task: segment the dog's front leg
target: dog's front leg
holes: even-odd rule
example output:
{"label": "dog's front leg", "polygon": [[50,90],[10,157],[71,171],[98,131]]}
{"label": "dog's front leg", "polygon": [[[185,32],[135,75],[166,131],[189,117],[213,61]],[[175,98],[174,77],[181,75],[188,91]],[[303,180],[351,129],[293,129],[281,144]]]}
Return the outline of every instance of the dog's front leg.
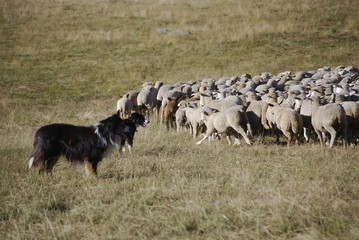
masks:
{"label": "dog's front leg", "polygon": [[97,177],[97,165],[95,166],[88,160],[86,158],[85,163],[85,169],[86,175],[94,177]]}

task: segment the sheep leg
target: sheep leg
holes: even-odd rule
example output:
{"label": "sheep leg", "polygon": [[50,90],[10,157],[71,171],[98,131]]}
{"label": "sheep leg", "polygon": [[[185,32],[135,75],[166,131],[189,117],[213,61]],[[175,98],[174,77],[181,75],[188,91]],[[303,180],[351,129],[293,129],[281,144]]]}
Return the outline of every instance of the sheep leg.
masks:
{"label": "sheep leg", "polygon": [[323,145],[324,144],[327,146],[329,146],[330,142],[330,140],[328,140],[327,135],[325,132],[322,132]]}
{"label": "sheep leg", "polygon": [[164,123],[163,122],[164,109],[165,108],[161,106],[160,109],[160,124]]}
{"label": "sheep leg", "polygon": [[228,144],[231,145],[232,144],[230,135],[228,134],[227,133],[226,137]]}
{"label": "sheep leg", "polygon": [[309,140],[309,138],[307,133],[308,129],[304,127],[303,126],[304,136],[304,137],[307,143]]}
{"label": "sheep leg", "polygon": [[189,131],[190,135],[193,135],[193,127],[192,123],[189,123]]}
{"label": "sheep leg", "polygon": [[157,117],[157,124],[159,122],[159,118],[161,106],[162,101],[158,100],[156,100],[156,108],[155,106]]}
{"label": "sheep leg", "polygon": [[251,125],[248,123],[247,126],[248,131],[247,129],[247,135],[250,135],[248,136],[253,137],[253,133]]}
{"label": "sheep leg", "polygon": [[352,132],[348,131],[347,132],[347,127],[343,127],[341,131],[341,132],[343,139],[343,147],[346,148],[348,139],[348,132],[350,132],[350,134],[354,134]]}
{"label": "sheep leg", "polygon": [[204,139],[202,139],[194,144],[198,145],[201,144],[201,143],[209,137],[210,136],[206,134],[203,138]]}
{"label": "sheep leg", "polygon": [[194,124],[192,128],[193,134],[193,138],[196,139],[198,134],[198,127],[195,125]]}
{"label": "sheep leg", "polygon": [[178,134],[180,132],[181,128],[181,127],[180,123],[176,122],[176,126],[177,130],[176,130]]}
{"label": "sheep leg", "polygon": [[293,134],[291,133],[289,133],[287,144],[287,148],[288,147],[291,145],[293,138]]}
{"label": "sheep leg", "polygon": [[283,133],[287,138],[287,146],[288,148],[291,144],[293,140],[293,133],[289,131],[283,131]]}
{"label": "sheep leg", "polygon": [[336,138],[337,134],[336,130],[331,126],[327,127],[326,130],[330,133],[331,137],[329,146],[331,149],[334,145],[334,142]]}
{"label": "sheep leg", "polygon": [[245,132],[243,128],[239,126],[232,127],[234,130],[242,136],[248,145],[252,145],[252,143]]}
{"label": "sheep leg", "polygon": [[240,146],[240,142],[239,138],[236,138],[235,141],[234,145],[236,146]]}
{"label": "sheep leg", "polygon": [[318,138],[320,142],[321,147],[323,147],[323,141],[322,136],[320,131],[315,129],[315,131],[317,134]]}
{"label": "sheep leg", "polygon": [[235,133],[235,141],[234,145],[236,146],[240,146],[240,140],[239,133]]}

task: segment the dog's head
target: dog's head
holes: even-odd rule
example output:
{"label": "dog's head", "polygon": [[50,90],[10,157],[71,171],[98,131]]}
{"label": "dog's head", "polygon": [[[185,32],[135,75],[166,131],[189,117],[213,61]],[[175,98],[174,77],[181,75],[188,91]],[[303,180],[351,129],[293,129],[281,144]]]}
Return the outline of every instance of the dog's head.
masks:
{"label": "dog's head", "polygon": [[96,125],[97,130],[96,130],[99,135],[103,136],[104,134],[111,133],[115,135],[121,136],[124,135],[124,126],[123,119],[121,119],[117,113],[109,117],[103,120],[102,120],[97,124]]}
{"label": "dog's head", "polygon": [[145,116],[136,112],[132,113],[129,119],[138,126],[146,127],[150,122]]}

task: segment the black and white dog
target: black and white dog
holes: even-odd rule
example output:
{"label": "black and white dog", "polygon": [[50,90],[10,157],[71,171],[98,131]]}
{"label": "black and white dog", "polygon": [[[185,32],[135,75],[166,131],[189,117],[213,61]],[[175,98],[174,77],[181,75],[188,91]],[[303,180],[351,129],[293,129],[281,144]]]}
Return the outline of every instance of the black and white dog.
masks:
{"label": "black and white dog", "polygon": [[127,140],[128,146],[130,154],[133,147],[133,143],[135,132],[137,132],[137,127],[139,126],[146,127],[150,122],[145,116],[136,112],[133,112],[130,117],[126,119],[124,119],[124,127],[125,125],[124,131],[125,137],[121,136],[120,147],[120,151],[125,152],[125,143]]}
{"label": "black and white dog", "polygon": [[126,123],[130,120],[122,120],[117,113],[91,126],[77,126],[69,124],[52,124],[41,127],[36,133],[33,148],[33,152],[29,160],[29,168],[36,167],[39,169],[39,173],[46,172],[51,172],[54,166],[60,157],[64,156],[68,161],[72,163],[84,165],[86,174],[91,175],[97,175],[97,167],[99,162],[105,157],[111,154],[116,145],[122,143],[123,139],[129,139],[129,134],[133,128],[132,124]]}

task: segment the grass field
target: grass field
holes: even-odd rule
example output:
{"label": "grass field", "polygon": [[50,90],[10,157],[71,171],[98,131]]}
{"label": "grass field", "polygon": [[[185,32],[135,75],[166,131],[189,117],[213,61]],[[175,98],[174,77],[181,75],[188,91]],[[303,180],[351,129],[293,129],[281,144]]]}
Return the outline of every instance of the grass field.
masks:
{"label": "grass field", "polygon": [[[2,0],[0,4],[0,233],[1,239],[295,239],[359,239],[359,156],[357,148],[321,149],[318,143],[310,143],[289,148],[271,143],[274,139],[256,142],[253,146],[228,147],[225,141],[197,146],[187,132],[180,133],[168,132],[154,121],[148,128],[139,130],[136,136],[133,154],[115,154],[101,162],[97,181],[86,176],[61,160],[51,176],[41,176],[26,168],[35,130],[46,123],[67,122],[84,125],[94,123],[115,112],[115,101],[128,90],[139,89],[143,82],[160,80],[167,83],[246,74],[255,75],[265,71],[275,74],[284,71],[310,70],[325,66],[359,66],[359,6],[355,0],[338,1],[330,0],[240,0],[197,1],[173,0],[66,0],[56,1],[34,0]],[[174,36],[157,32],[159,28],[188,30],[191,34]]]}

